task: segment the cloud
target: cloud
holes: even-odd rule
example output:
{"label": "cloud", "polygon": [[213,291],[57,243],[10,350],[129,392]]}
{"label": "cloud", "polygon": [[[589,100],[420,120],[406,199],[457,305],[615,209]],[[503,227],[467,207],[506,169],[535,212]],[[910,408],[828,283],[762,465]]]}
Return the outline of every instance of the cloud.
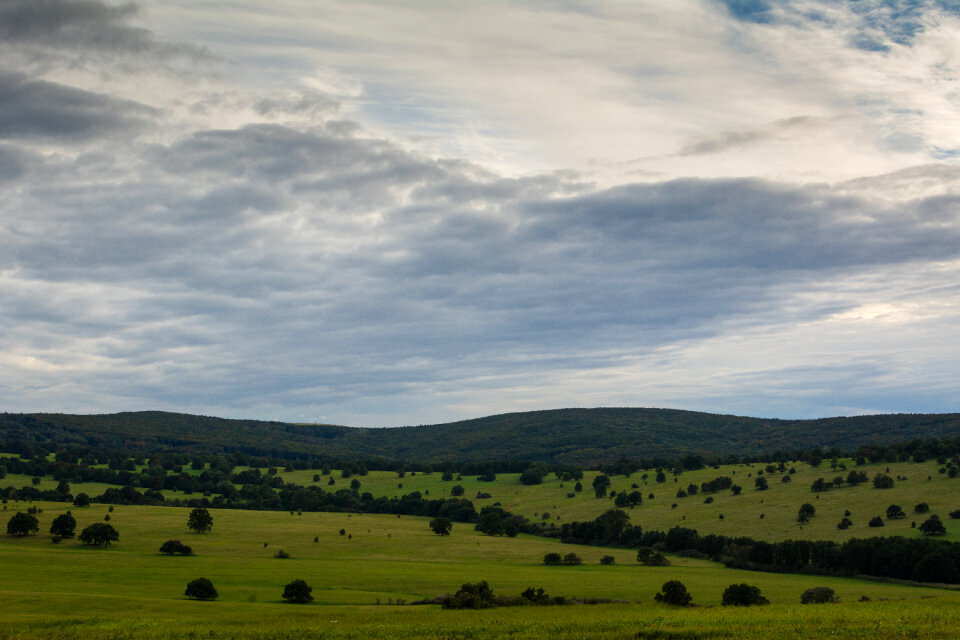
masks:
{"label": "cloud", "polygon": [[4,98],[0,105],[0,139],[27,139],[36,137],[55,138],[60,141],[106,135],[112,132],[130,132],[145,125],[147,118],[157,115],[157,111],[146,106],[50,82],[34,80],[22,74],[0,71],[0,93]]}

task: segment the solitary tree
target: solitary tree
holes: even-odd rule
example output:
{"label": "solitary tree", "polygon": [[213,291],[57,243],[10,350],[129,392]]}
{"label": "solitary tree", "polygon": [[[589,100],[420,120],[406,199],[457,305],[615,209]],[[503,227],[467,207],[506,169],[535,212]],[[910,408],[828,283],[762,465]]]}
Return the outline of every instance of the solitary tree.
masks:
{"label": "solitary tree", "polygon": [[729,585],[724,591],[722,595],[722,606],[745,606],[769,604],[769,600],[762,596],[760,589],[758,587],[743,583]]}
{"label": "solitary tree", "polygon": [[190,513],[188,521],[188,528],[200,534],[210,531],[212,528],[213,520],[208,510],[204,508],[195,508]]}
{"label": "solitary tree", "polygon": [[578,565],[582,564],[582,559],[573,552],[566,554],[563,558],[563,564],[570,565]]}
{"label": "solitary tree", "polygon": [[7,529],[7,535],[22,537],[31,533],[35,533],[39,531],[39,524],[37,519],[33,514],[18,512],[8,520]]}
{"label": "solitary tree", "polygon": [[826,587],[814,587],[804,591],[801,596],[801,604],[807,604],[838,603],[839,599],[832,588]]}
{"label": "solitary tree", "polygon": [[159,552],[168,555],[178,554],[185,555],[192,555],[192,547],[185,545],[179,540],[167,540],[160,547]]}
{"label": "solitary tree", "polygon": [[768,483],[765,477],[757,477],[755,480],[755,486],[756,490],[760,490],[760,491],[768,489]]}
{"label": "solitary tree", "polygon": [[692,601],[692,597],[687,590],[684,584],[677,580],[670,580],[662,585],[661,590],[655,596],[656,601],[677,606],[689,606]]}
{"label": "solitary tree", "polygon": [[184,596],[204,601],[216,599],[218,597],[218,593],[209,579],[202,577],[194,580],[187,584]]}
{"label": "solitary tree", "polygon": [[873,487],[880,489],[888,489],[894,487],[894,480],[890,476],[883,473],[877,473],[873,479]]}
{"label": "solitary tree", "polygon": [[86,545],[103,546],[109,546],[111,542],[116,542],[119,538],[118,532],[112,525],[104,523],[95,523],[86,527],[81,533],[79,537],[79,541]]}
{"label": "solitary tree", "polygon": [[891,504],[887,509],[887,519],[902,519],[906,517],[906,514],[900,506],[895,504]]}
{"label": "solitary tree", "polygon": [[303,579],[296,579],[286,585],[282,597],[286,600],[292,603],[304,604],[313,601],[312,589]]}
{"label": "solitary tree", "polygon": [[452,523],[447,517],[436,517],[430,521],[429,525],[435,534],[443,536],[450,535],[452,527]]}
{"label": "solitary tree", "polygon": [[558,565],[562,563],[562,558],[560,554],[555,552],[550,552],[544,556],[543,563],[549,565]]}
{"label": "solitary tree", "polygon": [[81,492],[75,496],[73,504],[78,507],[88,507],[90,503],[90,497],[85,493]]}
{"label": "solitary tree", "polygon": [[592,484],[595,491],[595,496],[599,498],[605,496],[610,485],[610,478],[603,474],[596,476]]}
{"label": "solitary tree", "polygon": [[920,525],[920,529],[924,535],[929,536],[943,535],[946,534],[946,530],[942,522],[938,516],[934,514]]}
{"label": "solitary tree", "polygon": [[75,536],[76,520],[68,510],[67,512],[56,517],[53,521],[50,528],[50,533],[54,536],[60,538],[71,538]]}

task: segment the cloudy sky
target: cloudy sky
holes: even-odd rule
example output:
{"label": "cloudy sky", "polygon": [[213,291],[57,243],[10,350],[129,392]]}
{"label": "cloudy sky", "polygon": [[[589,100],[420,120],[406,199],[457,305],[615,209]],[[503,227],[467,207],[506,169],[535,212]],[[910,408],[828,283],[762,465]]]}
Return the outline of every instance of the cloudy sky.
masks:
{"label": "cloudy sky", "polygon": [[430,423],[512,411],[578,406],[649,406],[786,418],[885,412],[960,411],[960,3],[949,0],[763,0],[579,1],[137,0],[0,0],[0,410],[101,413],[152,408],[212,415],[378,426]]}

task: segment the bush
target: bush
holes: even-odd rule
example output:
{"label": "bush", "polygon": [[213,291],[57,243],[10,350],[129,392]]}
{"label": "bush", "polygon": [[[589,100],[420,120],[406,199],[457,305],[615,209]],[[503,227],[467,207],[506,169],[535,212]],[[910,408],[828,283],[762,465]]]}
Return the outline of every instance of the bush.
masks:
{"label": "bush", "polygon": [[729,585],[724,591],[722,595],[722,606],[748,606],[769,604],[769,600],[762,596],[759,588],[744,583]]}
{"label": "bush", "polygon": [[452,528],[452,523],[447,517],[436,517],[429,522],[429,526],[434,533],[438,535],[445,536],[450,535]]}
{"label": "bush", "polygon": [[549,565],[558,565],[562,563],[562,558],[560,554],[555,552],[552,552],[545,555],[543,559],[543,563]]}
{"label": "bush", "polygon": [[191,598],[206,601],[218,598],[218,593],[209,579],[201,577],[191,581],[187,586],[184,595]]}
{"label": "bush", "polygon": [[948,514],[951,519],[960,519],[960,509],[952,511]]}
{"label": "bush", "polygon": [[845,517],[837,524],[837,528],[843,530],[847,529],[852,525],[852,521],[849,518]]}
{"label": "bush", "polygon": [[282,550],[279,550],[274,554],[274,558],[279,559],[288,559],[290,558],[290,554],[284,550],[280,549]]}
{"label": "bush", "polygon": [[568,565],[578,565],[582,564],[582,560],[576,554],[571,552],[567,554],[563,557],[563,564]]}
{"label": "bush", "polygon": [[832,588],[826,587],[814,587],[804,591],[801,596],[801,604],[807,604],[837,603],[840,601]]}
{"label": "bush", "polygon": [[879,516],[875,516],[869,521],[868,526],[871,527],[881,527],[885,526],[883,519]]}
{"label": "bush", "polygon": [[312,589],[303,579],[296,579],[286,585],[282,597],[290,603],[304,604],[313,601]]}
{"label": "bush", "polygon": [[925,501],[914,506],[914,512],[920,514],[929,512],[929,505]]}
{"label": "bush", "polygon": [[464,495],[465,490],[463,486],[459,485],[454,485],[451,489],[451,496],[458,497]]}
{"label": "bush", "polygon": [[160,553],[168,555],[178,554],[185,555],[192,555],[192,547],[185,545],[179,540],[166,540],[161,546],[159,550]]}
{"label": "bush", "polygon": [[684,584],[677,580],[672,580],[663,584],[660,591],[655,596],[655,601],[677,606],[689,606],[692,601],[692,597],[687,590]]}
{"label": "bush", "polygon": [[611,565],[615,564],[615,560],[614,556],[608,555],[606,555],[601,558],[600,563],[604,565]]}
{"label": "bush", "polygon": [[894,488],[894,480],[890,476],[883,473],[877,473],[873,479],[873,487],[880,489],[885,489]]}
{"label": "bush", "polygon": [[899,505],[891,504],[887,509],[886,513],[887,515],[887,519],[902,519],[906,517],[906,514]]}

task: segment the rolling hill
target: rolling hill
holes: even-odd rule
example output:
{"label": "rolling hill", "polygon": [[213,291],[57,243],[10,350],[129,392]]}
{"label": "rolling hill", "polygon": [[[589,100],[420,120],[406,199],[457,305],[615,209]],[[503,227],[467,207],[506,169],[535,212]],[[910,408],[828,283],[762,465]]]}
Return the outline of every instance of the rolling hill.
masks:
{"label": "rolling hill", "polygon": [[861,445],[960,435],[960,414],[898,414],[799,420],[765,419],[666,409],[632,408],[599,408],[591,409],[563,409],[504,414],[437,425],[374,429],[230,419],[151,411],[96,415],[44,414],[0,414],[0,442],[10,445],[16,441],[42,446],[48,442],[145,451],[172,450],[191,452],[242,452],[261,456],[334,458],[338,459],[379,458],[417,462],[512,460],[541,460],[553,463],[591,464],[625,457],[642,458],[699,454],[711,457],[827,447],[851,450]]}

